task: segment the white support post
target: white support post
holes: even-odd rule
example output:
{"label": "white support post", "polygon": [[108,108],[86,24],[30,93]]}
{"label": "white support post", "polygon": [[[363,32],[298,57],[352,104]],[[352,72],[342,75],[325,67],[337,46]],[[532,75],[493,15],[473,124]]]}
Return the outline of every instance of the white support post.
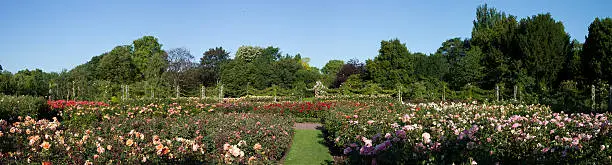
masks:
{"label": "white support post", "polygon": [[72,99],[75,99],[75,95],[76,97],[75,92],[75,81],[72,81]]}
{"label": "white support post", "polygon": [[513,97],[514,97],[514,101],[518,100],[516,99],[517,97],[517,87],[515,84],[514,88]]}
{"label": "white support post", "polygon": [[445,90],[446,86],[444,83],[443,88],[442,100],[445,101]]}
{"label": "white support post", "polygon": [[595,107],[595,87],[593,84],[591,87],[591,93],[592,107],[591,107],[593,111]]}
{"label": "white support post", "polygon": [[179,87],[180,86],[176,85],[176,93],[175,91],[176,95],[176,98],[179,98]]}
{"label": "white support post", "polygon": [[496,85],[496,100],[499,101],[499,87],[500,86]]}
{"label": "white support post", "polygon": [[400,88],[398,88],[398,102],[401,103],[402,103],[402,95],[401,91],[402,87],[400,85]]}

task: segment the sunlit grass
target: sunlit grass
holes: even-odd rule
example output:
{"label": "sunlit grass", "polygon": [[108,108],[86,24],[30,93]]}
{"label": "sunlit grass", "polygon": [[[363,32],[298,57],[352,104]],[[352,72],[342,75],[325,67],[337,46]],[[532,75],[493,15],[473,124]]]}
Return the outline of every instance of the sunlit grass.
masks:
{"label": "sunlit grass", "polygon": [[332,161],[332,158],[327,147],[323,143],[323,138],[322,134],[320,130],[308,130],[296,129],[295,132],[293,141],[290,152],[288,154],[285,160],[285,165],[290,165],[297,164],[295,165],[312,164],[327,164]]}

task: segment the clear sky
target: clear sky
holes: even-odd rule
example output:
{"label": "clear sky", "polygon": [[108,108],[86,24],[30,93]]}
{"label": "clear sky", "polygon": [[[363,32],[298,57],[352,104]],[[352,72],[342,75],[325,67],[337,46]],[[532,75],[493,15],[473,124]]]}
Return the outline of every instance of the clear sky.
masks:
{"label": "clear sky", "polygon": [[202,0],[186,1],[164,1],[144,0],[140,1],[118,0],[91,1],[87,0],[64,1],[27,0],[0,0],[0,64],[7,70],[13,72],[23,69],[32,69],[39,68],[45,71],[59,71],[72,68],[87,61],[92,57],[111,50],[115,46],[129,44],[134,40],[145,35],[152,35],[158,38],[164,49],[187,47],[198,60],[206,49],[220,46],[234,53],[239,46],[246,45],[279,47],[283,53],[293,54],[300,53],[304,57],[310,57],[311,65],[321,68],[328,60],[335,59],[347,60],[355,57],[361,61],[372,58],[377,55],[381,40],[397,38],[406,43],[410,52],[433,53],[447,39],[458,37],[470,37],[477,6],[484,3],[505,12],[522,18],[540,13],[550,12],[555,19],[564,23],[566,30],[572,37],[583,42],[588,32],[588,25],[597,17],[612,17],[612,0],[448,0],[440,1],[436,0],[416,1],[409,0],[389,1],[359,1],[311,0],[291,1],[287,0],[257,1],[250,0],[242,1],[225,0],[207,1]]}

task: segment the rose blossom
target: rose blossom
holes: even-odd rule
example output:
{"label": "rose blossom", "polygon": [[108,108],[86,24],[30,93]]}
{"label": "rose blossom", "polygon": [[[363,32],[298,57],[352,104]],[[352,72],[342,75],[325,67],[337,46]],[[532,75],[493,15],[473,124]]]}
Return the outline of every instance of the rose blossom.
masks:
{"label": "rose blossom", "polygon": [[132,146],[134,142],[133,141],[132,139],[128,139],[126,142],[127,147],[128,146]]}
{"label": "rose blossom", "polygon": [[262,147],[260,143],[256,143],[253,148],[255,149],[253,150],[258,150],[262,149]]}
{"label": "rose blossom", "polygon": [[423,139],[425,143],[427,143],[431,142],[430,137],[431,139],[431,135],[428,133],[426,132],[422,134]]}
{"label": "rose blossom", "polygon": [[48,150],[50,148],[51,144],[45,141],[39,146],[46,150]]}

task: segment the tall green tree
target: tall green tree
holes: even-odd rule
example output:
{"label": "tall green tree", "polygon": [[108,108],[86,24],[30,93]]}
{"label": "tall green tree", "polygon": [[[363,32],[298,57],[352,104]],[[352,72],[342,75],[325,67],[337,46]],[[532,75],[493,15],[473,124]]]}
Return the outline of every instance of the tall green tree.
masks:
{"label": "tall green tree", "polygon": [[200,67],[202,70],[202,76],[201,78],[203,83],[207,86],[211,86],[220,80],[220,76],[221,66],[229,61],[229,54],[231,53],[225,50],[221,47],[217,47],[215,48],[211,48],[205,52],[203,53],[203,57],[200,58]]}
{"label": "tall green tree", "polygon": [[12,78],[14,83],[15,91],[14,95],[23,95],[42,96],[46,96],[48,93],[48,81],[47,77],[43,71],[39,69],[31,70],[25,69],[27,70],[22,70],[17,72]]}
{"label": "tall green tree", "polygon": [[152,36],[145,36],[133,41],[133,60],[139,72],[141,72],[141,76],[146,79],[149,79],[153,77],[158,77],[162,72],[165,67],[163,63],[163,58],[164,60],[165,53],[162,49],[162,45],[158,41],[158,39]]}
{"label": "tall green tree", "polygon": [[137,81],[141,79],[140,75],[136,66],[133,62],[131,57],[131,53],[132,47],[129,45],[122,46],[118,46],[116,47],[102,58],[99,63],[97,69],[98,75],[104,80],[110,81],[114,83],[131,83]]}
{"label": "tall green tree", "polygon": [[400,43],[399,39],[394,39],[387,41],[382,41],[381,46],[379,50],[379,55],[372,60],[366,60],[366,67],[370,77],[373,81],[382,85],[382,87],[388,89],[396,87],[397,84],[407,84],[412,82],[414,78],[413,79],[412,73],[414,72],[413,61],[407,48],[404,43]]}
{"label": "tall green tree", "polygon": [[97,92],[92,90],[94,86],[93,87],[92,81],[95,80],[95,68],[94,68],[88,63],[84,63],[86,64],[79,65],[68,72],[68,85],[75,88],[75,97],[77,97],[81,100],[95,97],[95,93]]}
{"label": "tall green tree", "polygon": [[146,69],[144,73],[147,86],[146,88],[149,88],[149,90],[154,90],[159,89],[160,86],[163,82],[162,77],[168,67],[169,63],[167,60],[167,56],[169,55],[165,52],[160,52],[162,53],[156,53],[147,61],[147,65]]}
{"label": "tall green tree", "polygon": [[267,61],[275,61],[279,60],[282,57],[280,49],[281,48],[269,46],[263,49],[262,48],[260,57],[255,57],[258,58],[262,58],[266,60]]}
{"label": "tall green tree", "polygon": [[237,59],[241,59],[247,62],[251,62],[252,61],[263,54],[263,48],[254,46],[240,46],[236,52],[235,58]]}
{"label": "tall green tree", "polygon": [[282,57],[279,61],[272,63],[271,67],[272,69],[265,67],[261,68],[263,70],[268,70],[271,76],[266,78],[269,79],[269,86],[275,85],[279,86],[283,88],[292,88],[292,83],[293,85],[297,78],[296,72],[304,68],[300,63],[301,57],[299,54],[293,57],[288,55],[284,57]]}
{"label": "tall green tree", "polygon": [[332,83],[335,81],[336,75],[339,71],[342,66],[344,65],[344,61],[340,60],[329,60],[325,65],[321,70],[321,71],[323,75],[323,82],[327,87],[331,87]]}
{"label": "tall green tree", "polygon": [[12,83],[12,73],[7,71],[0,71],[0,93],[7,94],[5,95],[10,95],[14,93],[14,89],[15,89]]}
{"label": "tall green tree", "polygon": [[583,81],[582,66],[581,60],[583,45],[581,42],[575,39],[570,43],[570,48],[571,48],[567,55],[565,56],[565,60],[563,68],[560,74],[559,73],[559,78],[561,81],[566,80],[574,80],[574,82],[579,82]]}
{"label": "tall green tree", "polygon": [[465,56],[456,61],[454,65],[450,67],[450,71],[445,77],[446,81],[449,83],[449,87],[454,90],[459,90],[467,85],[467,84],[478,85],[480,81],[483,76],[483,72],[485,68],[479,63],[483,57],[483,55],[479,47],[475,46],[471,48],[466,52]]}
{"label": "tall green tree", "polygon": [[497,84],[513,84],[512,71],[512,56],[517,54],[518,49],[516,43],[516,32],[518,25],[518,23],[515,16],[507,15],[503,12],[499,12],[494,8],[489,8],[486,4],[478,7],[476,11],[476,20],[473,21],[474,26],[472,32],[471,45],[480,47],[483,53],[483,58],[481,63],[485,68],[483,80],[480,85],[485,89],[494,89]]}
{"label": "tall green tree", "polygon": [[[224,93],[227,96],[234,97],[238,97],[246,94],[246,85],[250,84],[253,77],[249,76],[252,68],[246,61],[238,59],[232,59],[226,64],[221,66],[220,78],[225,90]],[[217,84],[220,85],[222,84]]]}
{"label": "tall green tree", "polygon": [[454,65],[463,57],[466,56],[466,53],[469,49],[470,43],[469,45],[469,40],[461,40],[461,38],[454,38],[444,41],[441,46],[436,52],[436,54],[438,54],[444,57],[452,67]]}
{"label": "tall green tree", "polygon": [[589,33],[585,41],[583,51],[582,61],[585,78],[588,80],[587,84],[595,84],[596,80],[601,80],[605,81],[609,83],[612,82],[612,60],[612,18],[597,18],[589,25]]}
{"label": "tall green tree", "polygon": [[448,73],[448,63],[445,57],[440,54],[436,54],[426,55],[422,53],[419,52],[411,54],[414,61],[414,67],[415,69],[413,75],[419,80],[427,80],[434,79],[441,80],[444,75]]}
{"label": "tall green tree", "polygon": [[322,73],[325,74],[331,74],[335,75],[340,69],[344,64],[344,61],[342,60],[331,60],[326,63],[326,64],[321,70]]}
{"label": "tall green tree", "polygon": [[521,20],[518,33],[518,44],[521,52],[520,57],[516,60],[522,60],[524,67],[527,70],[528,76],[534,77],[540,90],[545,89],[549,89],[558,86],[558,74],[564,66],[565,58],[570,49],[569,45],[570,41],[570,37],[565,31],[562,23],[554,20],[550,14],[541,14],[527,18]]}

